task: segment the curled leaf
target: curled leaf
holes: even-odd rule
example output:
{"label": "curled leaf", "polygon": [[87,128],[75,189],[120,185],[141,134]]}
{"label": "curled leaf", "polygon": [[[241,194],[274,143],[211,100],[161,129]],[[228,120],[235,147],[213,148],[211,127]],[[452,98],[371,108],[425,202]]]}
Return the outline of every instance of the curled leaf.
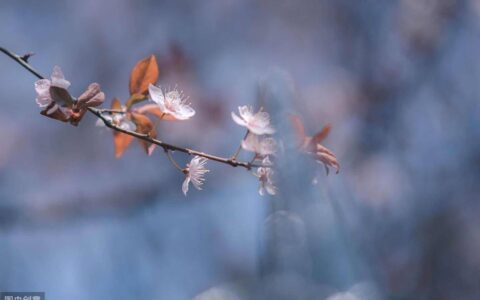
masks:
{"label": "curled leaf", "polygon": [[137,94],[144,95],[148,94],[148,88],[149,84],[154,84],[158,80],[159,72],[157,61],[154,55],[150,55],[150,56],[144,59],[139,61],[133,68],[130,76],[129,89],[131,95]]}
{"label": "curled leaf", "polygon": [[316,160],[324,164],[327,175],[328,175],[329,171],[329,167],[332,167],[336,169],[336,173],[338,174],[340,169],[340,166],[337,159],[335,154],[327,148],[321,145],[322,144],[317,144],[316,147],[316,151],[314,155],[315,155]]}
{"label": "curled leaf", "polygon": [[304,126],[302,121],[299,117],[295,115],[291,115],[290,119],[298,140],[299,150],[303,152],[313,156],[313,158],[324,165],[327,175],[328,175],[330,166],[336,169],[336,173],[339,173],[340,165],[335,154],[330,150],[320,143],[329,135],[331,128],[330,124],[322,128],[318,133],[313,136],[307,136],[305,132]]}
{"label": "curled leaf", "polygon": [[64,122],[68,122],[70,118],[70,115],[65,111],[57,104],[54,101],[43,110],[39,113],[50,118],[58,120]]}
{"label": "curled leaf", "polygon": [[312,142],[316,144],[316,143],[320,143],[325,139],[327,138],[329,134],[331,129],[331,125],[329,124],[325,126],[324,126],[321,131],[320,131],[312,137]]}
{"label": "curled leaf", "polygon": [[70,107],[73,105],[74,101],[72,97],[68,91],[66,89],[52,85],[51,87],[50,85],[50,94],[54,102],[63,107]]}
{"label": "curled leaf", "polygon": [[100,85],[97,83],[93,83],[88,86],[88,87],[86,91],[79,96],[75,105],[79,108],[91,107],[95,107],[101,105],[103,102],[105,98],[105,94],[100,90]]}

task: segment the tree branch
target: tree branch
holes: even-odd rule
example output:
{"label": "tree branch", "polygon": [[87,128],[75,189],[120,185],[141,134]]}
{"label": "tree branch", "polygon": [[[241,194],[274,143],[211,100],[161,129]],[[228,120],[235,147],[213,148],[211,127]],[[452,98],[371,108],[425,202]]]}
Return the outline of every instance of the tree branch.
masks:
{"label": "tree branch", "polygon": [[[249,170],[255,167],[262,167],[258,165],[248,162],[237,161],[235,156],[231,158],[225,158],[190,149],[169,144],[157,139],[152,138],[147,134],[139,133],[121,128],[112,123],[112,122],[103,116],[102,112],[111,113],[116,113],[116,111],[105,109],[99,109],[91,107],[88,107],[89,112],[101,119],[105,125],[113,130],[120,132],[157,145],[163,148],[168,154],[168,151],[178,151],[190,155],[200,156],[210,160],[229,165],[233,167],[242,167]],[[0,47],[0,51],[7,55],[39,79],[46,79],[38,72],[27,62],[28,56],[20,56],[4,48]]]}

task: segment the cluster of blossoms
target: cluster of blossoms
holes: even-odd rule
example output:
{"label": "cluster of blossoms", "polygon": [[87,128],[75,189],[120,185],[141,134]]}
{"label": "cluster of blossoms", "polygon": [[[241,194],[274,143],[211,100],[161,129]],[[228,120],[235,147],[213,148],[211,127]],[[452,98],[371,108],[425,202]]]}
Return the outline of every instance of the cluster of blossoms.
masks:
{"label": "cluster of blossoms", "polygon": [[259,194],[264,196],[266,192],[271,195],[275,195],[277,190],[273,182],[274,171],[272,169],[273,164],[272,163],[269,156],[275,155],[277,148],[277,143],[273,137],[262,137],[265,135],[270,135],[276,132],[270,123],[270,118],[269,114],[261,109],[258,112],[254,113],[252,107],[242,106],[238,108],[239,112],[239,116],[232,112],[232,117],[235,123],[246,128],[247,129],[247,133],[244,139],[241,143],[241,147],[247,151],[253,152],[254,156],[251,163],[261,159],[262,165],[253,174],[259,178],[260,183]]}
{"label": "cluster of blossoms", "polygon": [[[101,92],[99,83],[93,83],[77,98],[72,97],[68,91],[70,84],[65,78],[59,67],[54,67],[50,80],[42,79],[35,82],[35,89],[37,93],[36,103],[42,108],[41,114],[76,126],[88,110],[92,111],[98,118],[97,125],[111,127],[113,131],[116,157],[120,157],[136,136],[148,155],[152,154],[156,146],[161,146],[174,166],[182,172],[185,176],[182,186],[182,191],[186,196],[191,182],[196,189],[200,190],[205,181],[205,175],[210,171],[205,168],[208,158],[233,165],[238,164],[237,157],[241,149],[254,153],[250,162],[240,164],[249,170],[254,168],[253,175],[258,178],[260,184],[259,191],[260,195],[277,195],[277,189],[273,182],[275,157],[277,153],[277,141],[271,136],[276,132],[271,124],[269,114],[261,109],[256,112],[250,106],[242,106],[238,108],[239,114],[231,113],[233,121],[247,130],[245,137],[241,142],[238,151],[230,159],[215,157],[199,152],[186,149],[182,152],[195,155],[183,169],[178,165],[170,154],[171,149],[183,149],[179,147],[169,146],[156,139],[157,134],[156,127],[149,117],[155,117],[162,121],[185,121],[195,116],[195,111],[182,92],[176,89],[170,90],[163,90],[155,84],[158,79],[158,66],[153,55],[138,62],[133,69],[130,78],[130,96],[124,105],[116,98],[112,99],[111,109],[99,109],[95,108],[103,103],[105,99],[105,93]],[[299,150],[313,156],[316,160],[324,165],[327,171],[329,167],[340,168],[334,153],[319,143],[329,134],[329,125],[312,137],[306,135],[302,122],[298,117],[292,116],[291,120],[299,139]],[[136,105],[149,99],[151,103]]]}

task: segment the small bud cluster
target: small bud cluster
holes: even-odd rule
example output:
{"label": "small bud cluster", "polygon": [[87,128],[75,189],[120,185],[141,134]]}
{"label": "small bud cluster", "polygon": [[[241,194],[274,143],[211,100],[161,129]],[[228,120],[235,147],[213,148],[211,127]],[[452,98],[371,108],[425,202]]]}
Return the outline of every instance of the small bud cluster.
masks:
{"label": "small bud cluster", "polygon": [[41,114],[51,118],[65,122],[69,122],[75,126],[80,122],[89,107],[96,107],[101,105],[105,99],[105,94],[100,89],[100,85],[97,83],[93,83],[88,86],[87,90],[76,99],[71,96],[67,89],[71,85],[69,81],[66,80],[59,66],[55,66],[52,73],[50,80],[46,79],[42,79],[35,82],[35,89],[37,93],[36,103],[42,108]]}

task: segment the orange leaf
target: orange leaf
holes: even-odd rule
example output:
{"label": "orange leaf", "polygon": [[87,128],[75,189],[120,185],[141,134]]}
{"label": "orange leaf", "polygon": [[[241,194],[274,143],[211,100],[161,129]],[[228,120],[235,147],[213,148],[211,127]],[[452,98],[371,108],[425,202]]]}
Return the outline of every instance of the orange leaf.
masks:
{"label": "orange leaf", "polygon": [[[133,141],[134,137],[114,130],[113,134],[114,138],[115,154],[116,158],[117,158],[121,157],[126,149],[131,143]],[[122,107],[121,103],[118,98],[113,98],[112,101],[111,105],[111,109],[121,109]]]}
{"label": "orange leaf", "polygon": [[[142,114],[138,113],[132,113],[132,120],[136,125],[136,132],[144,134],[148,134],[151,138],[156,138],[156,131],[153,122],[146,116]],[[147,141],[140,139],[138,140],[148,155],[151,155],[155,146],[155,145]]]}
{"label": "orange leaf", "polygon": [[340,165],[335,154],[330,150],[324,146],[320,145],[322,144],[317,144],[316,147],[316,152],[314,155],[317,160],[318,161],[324,164],[327,176],[329,173],[329,167],[332,167],[336,169],[336,173],[338,174],[340,170]]}
{"label": "orange leaf", "polygon": [[137,112],[142,114],[149,113],[157,117],[161,120],[169,120],[167,121],[177,120],[175,117],[170,114],[163,113],[158,106],[159,105],[153,104],[148,104],[143,106],[142,106],[137,109]]}
{"label": "orange leaf", "polygon": [[314,135],[312,139],[312,142],[316,144],[317,143],[321,143],[329,134],[331,129],[331,125],[329,124],[324,127],[323,127],[321,131]]}
{"label": "orange leaf", "polygon": [[147,96],[143,94],[132,94],[129,98],[126,103],[126,107],[129,108],[136,103],[140,102],[147,99]]}
{"label": "orange leaf", "polygon": [[113,109],[118,110],[122,108],[121,102],[117,99],[119,98],[113,98],[112,101],[111,105],[111,109]]}
{"label": "orange leaf", "polygon": [[302,121],[300,117],[296,115],[293,114],[289,116],[291,122],[296,135],[297,140],[299,145],[303,147],[306,137],[304,126]]}
{"label": "orange leaf", "polygon": [[[156,145],[151,143],[144,140],[139,139],[140,144],[145,151],[146,151],[147,155],[151,155],[152,154],[154,150]],[[151,128],[153,129],[149,132],[149,136],[152,138],[156,138],[156,132],[155,128]]]}
{"label": "orange leaf", "polygon": [[130,77],[129,89],[131,95],[136,94],[147,94],[149,84],[154,84],[158,79],[159,73],[157,61],[154,55],[152,55],[140,61],[133,67]]}
{"label": "orange leaf", "polygon": [[134,137],[120,132],[113,132],[114,136],[115,154],[116,158],[117,158],[121,157],[125,150],[130,144],[132,141]]}

